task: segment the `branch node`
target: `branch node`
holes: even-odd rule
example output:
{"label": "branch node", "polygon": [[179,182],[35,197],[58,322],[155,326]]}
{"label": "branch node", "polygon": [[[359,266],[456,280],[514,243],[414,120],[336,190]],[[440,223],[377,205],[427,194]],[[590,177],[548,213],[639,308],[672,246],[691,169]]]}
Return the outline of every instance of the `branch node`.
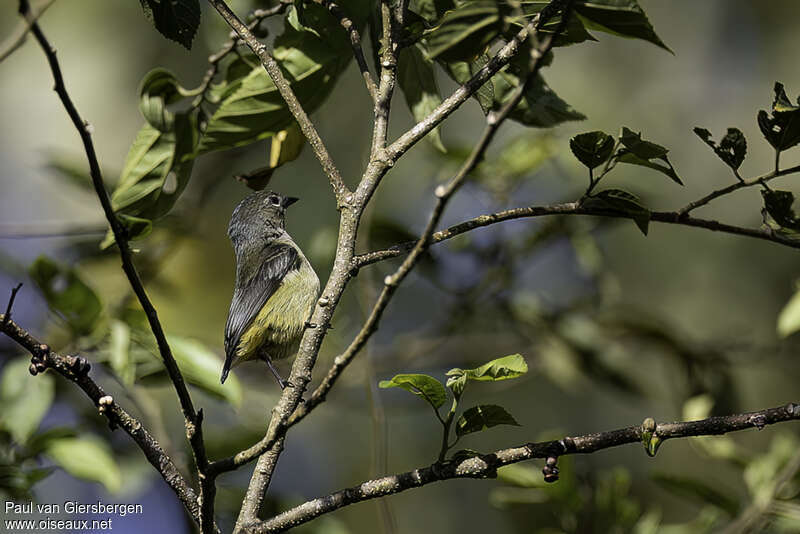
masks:
{"label": "branch node", "polygon": [[542,470],[544,477],[544,481],[547,483],[553,483],[559,480],[559,469],[557,465],[557,456],[551,456],[546,459],[545,465]]}
{"label": "branch node", "polygon": [[785,407],[785,409],[788,415],[794,415],[795,410],[798,408],[794,403],[788,403]]}
{"label": "branch node", "polygon": [[446,196],[447,192],[447,188],[443,185],[438,185],[435,190],[434,193],[435,196],[440,199]]}
{"label": "branch node", "polygon": [[767,422],[766,417],[762,414],[755,414],[748,419],[748,423],[752,424],[755,427],[760,431],[766,426]]}
{"label": "branch node", "polygon": [[328,306],[330,302],[328,298],[324,296],[318,299],[318,305],[323,308]]}

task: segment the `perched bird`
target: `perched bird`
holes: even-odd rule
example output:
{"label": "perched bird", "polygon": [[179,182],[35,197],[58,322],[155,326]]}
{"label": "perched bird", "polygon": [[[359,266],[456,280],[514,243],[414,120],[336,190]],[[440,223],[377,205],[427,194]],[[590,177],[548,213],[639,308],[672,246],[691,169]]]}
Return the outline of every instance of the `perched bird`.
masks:
{"label": "perched bird", "polygon": [[285,210],[299,199],[268,191],[258,191],[245,197],[234,210],[228,229],[228,233],[236,255],[236,276],[234,292],[225,329],[225,348],[226,358],[220,380],[224,383],[231,368],[244,361],[262,359],[266,362],[282,389],[291,384],[281,378],[271,361],[290,357],[298,351],[300,339],[312,312],[319,292],[319,280],[310,263],[285,229]]}

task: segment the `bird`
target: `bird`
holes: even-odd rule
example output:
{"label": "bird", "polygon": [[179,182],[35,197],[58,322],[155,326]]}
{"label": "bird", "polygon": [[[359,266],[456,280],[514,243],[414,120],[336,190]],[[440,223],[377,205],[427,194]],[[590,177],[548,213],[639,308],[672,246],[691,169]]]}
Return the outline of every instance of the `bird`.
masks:
{"label": "bird", "polygon": [[307,325],[319,294],[319,279],[312,266],[302,251],[285,229],[286,209],[300,199],[283,195],[272,191],[257,191],[245,197],[234,210],[228,228],[228,234],[235,253],[236,267],[235,285],[226,324],[224,337],[225,357],[221,378],[223,384],[232,368],[243,362],[258,359],[264,360],[282,389],[293,385],[281,377],[272,362],[290,357],[297,353],[302,335]]}

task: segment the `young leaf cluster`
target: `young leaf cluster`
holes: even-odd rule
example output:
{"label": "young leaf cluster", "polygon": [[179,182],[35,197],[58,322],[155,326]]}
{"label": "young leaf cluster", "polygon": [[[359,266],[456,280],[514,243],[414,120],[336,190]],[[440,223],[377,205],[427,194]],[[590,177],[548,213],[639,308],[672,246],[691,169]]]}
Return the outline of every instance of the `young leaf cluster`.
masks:
{"label": "young leaf cluster", "polygon": [[[448,377],[446,384],[452,398],[451,408],[443,418],[438,409],[446,402],[448,395],[444,385],[434,377],[423,374],[399,374],[388,380],[380,381],[379,388],[401,388],[422,398],[432,407],[437,418],[443,427],[442,443],[438,458],[439,463],[444,461],[447,453],[463,436],[500,425],[520,426],[515,419],[501,406],[493,404],[481,404],[465,409],[456,420],[459,403],[469,382],[498,381],[516,378],[526,373],[528,368],[524,359],[519,353],[492,360],[481,366],[474,369],[453,368],[446,373]],[[454,421],[456,438],[450,442],[450,432]],[[460,451],[466,453],[471,451]]]}

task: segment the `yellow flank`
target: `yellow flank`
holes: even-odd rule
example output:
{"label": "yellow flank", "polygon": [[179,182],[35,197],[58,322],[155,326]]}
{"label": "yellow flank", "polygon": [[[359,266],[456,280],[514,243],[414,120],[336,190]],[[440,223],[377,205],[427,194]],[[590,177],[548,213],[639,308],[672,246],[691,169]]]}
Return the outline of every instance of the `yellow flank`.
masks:
{"label": "yellow flank", "polygon": [[319,283],[315,273],[306,259],[302,257],[301,268],[287,274],[276,291],[267,301],[249,327],[243,334],[237,347],[236,355],[231,368],[242,362],[258,358],[262,349],[273,360],[288,358],[297,352],[305,324],[312,312],[319,289]]}

